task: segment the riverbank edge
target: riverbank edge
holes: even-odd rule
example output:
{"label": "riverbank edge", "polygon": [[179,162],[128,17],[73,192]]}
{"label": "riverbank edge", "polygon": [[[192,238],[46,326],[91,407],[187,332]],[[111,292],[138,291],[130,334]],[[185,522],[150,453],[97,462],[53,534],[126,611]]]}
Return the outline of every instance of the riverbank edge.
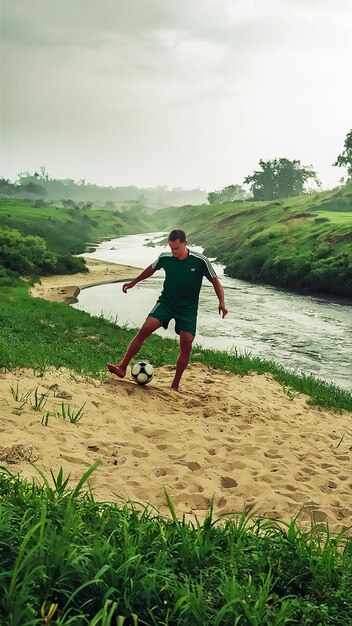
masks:
{"label": "riverbank edge", "polygon": [[80,291],[90,287],[117,282],[122,282],[134,279],[142,270],[136,267],[108,262],[84,257],[88,270],[87,274],[82,272],[69,275],[55,275],[42,277],[29,289],[29,294],[34,297],[39,297],[54,302],[64,302],[68,304],[72,304],[77,302]]}

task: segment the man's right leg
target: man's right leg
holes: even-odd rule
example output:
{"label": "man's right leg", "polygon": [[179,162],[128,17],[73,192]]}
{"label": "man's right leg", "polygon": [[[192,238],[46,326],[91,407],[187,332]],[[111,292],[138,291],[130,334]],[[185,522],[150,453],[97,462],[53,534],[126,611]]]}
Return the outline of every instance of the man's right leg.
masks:
{"label": "man's right leg", "polygon": [[123,359],[119,365],[108,364],[108,368],[110,372],[115,374],[121,378],[125,378],[127,367],[132,358],[138,353],[145,340],[156,330],[163,325],[163,322],[155,318],[148,316],[143,325],[137,334],[132,340],[128,347]]}

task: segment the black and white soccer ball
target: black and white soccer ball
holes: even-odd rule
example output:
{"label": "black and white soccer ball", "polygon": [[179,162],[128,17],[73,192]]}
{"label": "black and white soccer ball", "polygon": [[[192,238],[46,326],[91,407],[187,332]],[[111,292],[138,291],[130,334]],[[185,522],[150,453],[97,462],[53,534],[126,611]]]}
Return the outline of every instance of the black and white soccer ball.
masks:
{"label": "black and white soccer ball", "polygon": [[154,370],[151,364],[144,362],[137,362],[132,365],[131,372],[132,377],[138,384],[143,385],[147,384],[153,379],[154,375]]}

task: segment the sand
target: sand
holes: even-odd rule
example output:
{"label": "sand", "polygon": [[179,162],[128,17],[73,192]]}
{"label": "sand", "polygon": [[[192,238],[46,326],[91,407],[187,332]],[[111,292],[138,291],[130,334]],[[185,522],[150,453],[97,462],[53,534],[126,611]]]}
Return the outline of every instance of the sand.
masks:
{"label": "sand", "polygon": [[[86,378],[65,370],[47,369],[40,378],[31,370],[15,370],[0,373],[0,464],[25,477],[41,478],[31,463],[35,463],[50,479],[50,468],[56,475],[61,465],[66,475],[71,474],[72,486],[96,460],[102,462],[88,481],[97,500],[149,502],[163,514],[167,514],[164,488],[168,491],[178,515],[202,520],[214,496],[214,516],[245,511],[257,515],[265,515],[288,521],[297,515],[300,525],[309,526],[311,522],[328,522],[334,532],[352,524],[352,425],[350,413],[308,406],[306,397],[283,388],[268,375],[239,376],[211,369],[200,364],[191,364],[185,372],[180,394],[169,389],[174,373],[174,365],[156,368],[154,380],[147,386],[137,386],[128,375],[122,381],[106,372],[100,380]],[[117,272],[110,275],[115,281],[118,274],[126,280],[139,270],[132,268],[98,268],[111,265],[93,261],[91,277],[76,275],[69,285],[66,277],[52,277],[42,280],[32,293],[53,299],[67,298],[61,291],[66,286],[82,287],[106,274],[107,269]],[[15,400],[11,388],[23,395],[33,389],[48,396],[41,411],[34,411],[34,390],[25,401]],[[75,412],[84,405],[82,418],[76,425],[60,417],[62,403]],[[48,410],[49,414],[47,425],[41,421]]]}
{"label": "sand", "polygon": [[101,284],[131,280],[137,276],[142,270],[139,268],[107,262],[89,258],[85,258],[89,273],[79,273],[68,275],[45,276],[40,278],[40,282],[36,283],[29,293],[35,297],[40,297],[52,301],[72,303],[77,302],[77,297],[81,289],[90,287]]}
{"label": "sand", "polygon": [[[177,513],[203,518],[214,495],[216,516],[243,511],[288,520],[298,515],[301,525],[328,521],[331,529],[337,531],[352,524],[352,439],[351,414],[307,406],[305,397],[288,393],[269,376],[250,375],[243,377],[210,369],[200,364],[192,364],[184,374],[182,395],[169,389],[174,370],[173,366],[157,368],[153,381],[147,387],[138,386],[128,377],[123,380],[108,376],[104,381],[86,379],[67,371],[48,370],[39,378],[30,370],[14,370],[0,375],[0,463],[15,473],[39,479],[31,460],[50,478],[50,468],[56,475],[61,465],[74,484],[97,459],[102,462],[89,481],[97,500],[105,501],[128,500],[151,503],[163,514],[167,513],[164,488],[168,491]],[[38,386],[38,393],[49,394],[45,406],[40,412],[33,410],[34,391],[25,404],[14,399],[11,390],[18,386],[22,394]],[[45,426],[41,420],[46,411],[59,414],[63,403],[76,411],[85,404],[82,418],[76,425],[51,414]]]}

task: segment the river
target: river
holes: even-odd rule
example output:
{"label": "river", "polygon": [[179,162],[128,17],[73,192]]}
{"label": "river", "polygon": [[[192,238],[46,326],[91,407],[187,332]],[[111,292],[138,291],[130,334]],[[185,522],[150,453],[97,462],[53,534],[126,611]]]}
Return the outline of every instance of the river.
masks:
{"label": "river", "polygon": [[[225,291],[226,303],[229,313],[225,319],[220,318],[217,309],[217,298],[211,284],[205,278],[201,292],[196,341],[200,346],[234,353],[244,353],[273,361],[295,372],[309,374],[347,390],[352,391],[352,306],[342,300],[303,295],[231,278],[224,275],[222,266],[213,262]],[[82,290],[74,307],[114,320],[118,325],[140,326],[161,292],[164,273],[160,271],[124,295],[119,283],[98,286]],[[164,233],[150,233],[141,235],[127,236],[103,242],[91,253],[87,253],[83,256],[144,268],[155,260],[161,252],[169,249],[156,243],[163,238]],[[157,330],[161,336],[175,337],[173,323],[168,330]],[[202,251],[200,247],[189,245],[193,250]]]}

